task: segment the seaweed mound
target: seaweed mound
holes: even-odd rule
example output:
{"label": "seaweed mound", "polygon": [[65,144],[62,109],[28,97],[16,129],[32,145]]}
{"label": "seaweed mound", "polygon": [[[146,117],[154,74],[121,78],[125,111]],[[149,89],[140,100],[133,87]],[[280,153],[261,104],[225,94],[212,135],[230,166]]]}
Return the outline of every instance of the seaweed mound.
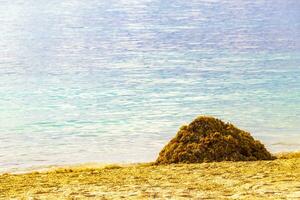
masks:
{"label": "seaweed mound", "polygon": [[195,163],[221,161],[244,161],[267,160],[275,159],[266,149],[262,143],[252,137],[248,132],[238,129],[233,125],[212,117],[200,116],[188,125],[182,126],[175,137],[165,146],[159,154],[159,156],[156,161],[156,164],[185,163]]}

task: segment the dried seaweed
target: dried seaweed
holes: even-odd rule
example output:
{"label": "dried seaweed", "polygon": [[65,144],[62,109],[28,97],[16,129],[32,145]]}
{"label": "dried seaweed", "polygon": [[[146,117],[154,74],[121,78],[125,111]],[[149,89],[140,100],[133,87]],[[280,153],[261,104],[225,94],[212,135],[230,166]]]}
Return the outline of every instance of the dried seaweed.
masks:
{"label": "dried seaweed", "polygon": [[269,153],[261,142],[253,138],[248,132],[238,129],[233,125],[212,117],[204,116],[200,116],[188,125],[182,126],[175,137],[162,149],[156,161],[156,164],[185,163],[195,163],[219,161],[244,161],[267,160],[271,160],[275,158]]}

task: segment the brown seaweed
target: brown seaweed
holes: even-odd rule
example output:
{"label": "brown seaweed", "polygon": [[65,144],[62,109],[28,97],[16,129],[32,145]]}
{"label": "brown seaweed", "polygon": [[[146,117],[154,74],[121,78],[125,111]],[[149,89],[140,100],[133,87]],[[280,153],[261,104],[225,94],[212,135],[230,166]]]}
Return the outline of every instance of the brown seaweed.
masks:
{"label": "brown seaweed", "polygon": [[197,163],[219,161],[244,161],[267,160],[271,160],[275,158],[271,155],[260,141],[254,139],[248,132],[238,129],[233,125],[212,117],[204,116],[200,116],[188,125],[182,126],[175,137],[165,146],[159,154],[159,156],[156,161],[156,164],[185,163]]}

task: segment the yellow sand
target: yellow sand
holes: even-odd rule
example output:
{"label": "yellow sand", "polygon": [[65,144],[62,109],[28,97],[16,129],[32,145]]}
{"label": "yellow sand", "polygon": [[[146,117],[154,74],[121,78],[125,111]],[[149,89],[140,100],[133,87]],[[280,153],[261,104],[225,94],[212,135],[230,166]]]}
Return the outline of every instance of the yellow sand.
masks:
{"label": "yellow sand", "polygon": [[125,166],[111,165],[103,167],[88,167],[86,166],[63,168],[41,173],[35,172],[15,175],[11,174],[6,174],[0,175],[0,199],[123,199],[191,199],[189,198],[198,199],[300,199],[300,153],[281,155],[279,159],[272,161],[238,162],[226,162],[195,164],[178,164],[155,166],[148,164],[141,164]]}

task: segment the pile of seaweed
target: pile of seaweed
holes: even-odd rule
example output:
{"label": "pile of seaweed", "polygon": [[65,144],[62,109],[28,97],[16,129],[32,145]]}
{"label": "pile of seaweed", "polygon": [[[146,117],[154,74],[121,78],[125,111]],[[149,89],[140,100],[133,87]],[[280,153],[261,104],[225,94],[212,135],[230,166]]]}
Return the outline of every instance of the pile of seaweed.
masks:
{"label": "pile of seaweed", "polygon": [[233,125],[212,117],[204,116],[200,116],[188,125],[182,126],[175,137],[162,149],[156,161],[156,164],[185,163],[195,163],[219,161],[244,161],[267,160],[271,160],[275,158],[269,153],[261,142],[253,138],[248,132],[238,129]]}

